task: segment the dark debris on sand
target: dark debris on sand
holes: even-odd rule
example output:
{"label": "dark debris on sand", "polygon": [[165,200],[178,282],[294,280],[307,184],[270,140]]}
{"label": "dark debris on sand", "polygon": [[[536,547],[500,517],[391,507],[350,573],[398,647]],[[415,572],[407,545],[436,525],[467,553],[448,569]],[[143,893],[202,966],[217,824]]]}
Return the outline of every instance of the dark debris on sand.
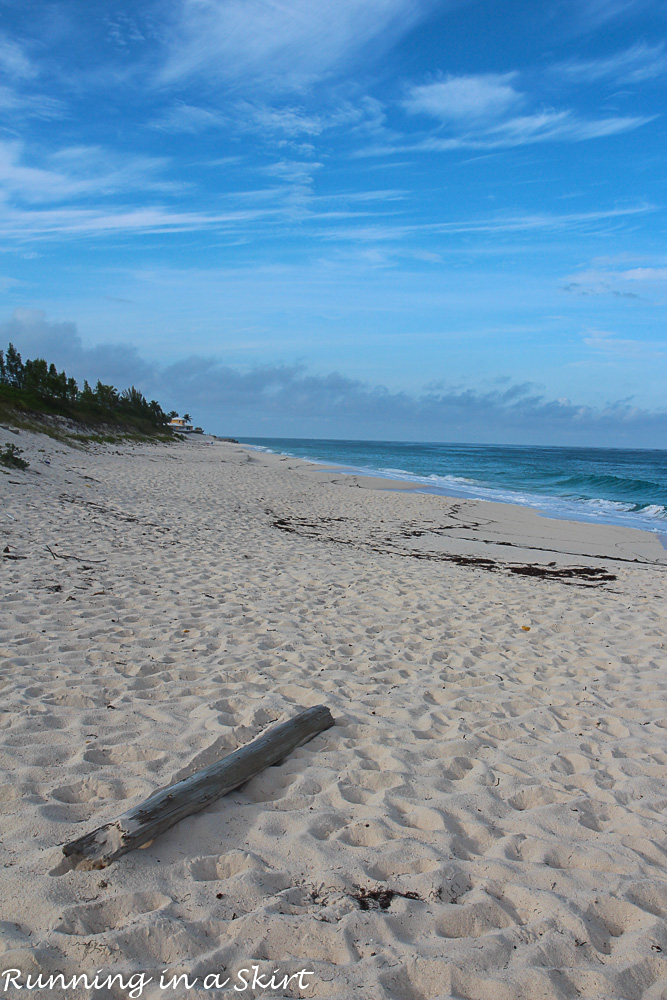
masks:
{"label": "dark debris on sand", "polygon": [[355,886],[355,892],[351,892],[346,895],[357,902],[361,910],[370,910],[374,909],[387,910],[390,906],[394,898],[399,897],[414,900],[421,900],[421,898],[416,892],[404,892],[386,887],[379,887],[375,889],[367,889],[363,887]]}

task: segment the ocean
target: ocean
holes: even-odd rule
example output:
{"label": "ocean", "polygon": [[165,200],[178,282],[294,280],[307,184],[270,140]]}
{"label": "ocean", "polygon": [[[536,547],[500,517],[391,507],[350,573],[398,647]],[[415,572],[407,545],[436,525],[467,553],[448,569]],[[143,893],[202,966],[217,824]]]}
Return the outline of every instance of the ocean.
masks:
{"label": "ocean", "polygon": [[446,444],[419,442],[363,441],[274,438],[243,438],[242,443],[259,449],[341,467],[341,471],[383,475],[414,483],[415,490],[452,496],[506,502],[535,508],[548,517],[628,526],[667,535],[667,450]]}

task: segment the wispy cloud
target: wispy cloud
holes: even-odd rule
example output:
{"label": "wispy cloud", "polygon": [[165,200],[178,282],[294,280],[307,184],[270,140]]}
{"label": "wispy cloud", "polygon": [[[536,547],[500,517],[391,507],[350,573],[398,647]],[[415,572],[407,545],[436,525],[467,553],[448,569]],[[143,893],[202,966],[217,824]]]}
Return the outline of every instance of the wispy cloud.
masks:
{"label": "wispy cloud", "polygon": [[227,124],[227,120],[220,112],[178,101],[163,111],[160,115],[149,122],[149,127],[163,132],[175,134],[200,133],[212,128],[219,128]]}
{"label": "wispy cloud", "polygon": [[328,138],[343,138],[346,145],[368,140],[369,136],[382,134],[386,124],[385,110],[378,100],[369,95],[360,96],[353,100],[337,94],[335,88],[328,92],[327,106],[319,105],[315,108],[275,99],[270,103],[259,99],[243,99],[232,103],[225,109],[231,126],[239,133],[251,133],[269,148],[274,149],[288,146],[301,155],[315,154],[317,150],[317,140],[326,133]]}
{"label": "wispy cloud", "polygon": [[455,135],[445,136],[436,134],[412,141],[394,142],[381,145],[371,145],[358,151],[357,156],[366,157],[411,152],[444,152],[462,149],[493,150],[552,142],[579,142],[632,131],[652,121],[657,116],[611,116],[595,119],[582,118],[569,110],[546,110],[531,114],[512,117],[496,123],[468,129]]}
{"label": "wispy cloud", "polygon": [[589,330],[583,337],[584,344],[596,352],[614,358],[629,360],[638,360],[655,359],[667,357],[667,343],[625,338],[619,337],[612,332],[601,330]]}
{"label": "wispy cloud", "polygon": [[26,50],[19,42],[0,32],[0,74],[3,79],[0,89],[0,110],[10,113],[11,117],[5,123],[5,127],[16,128],[23,119],[31,118],[47,120],[63,117],[66,108],[61,100],[52,95],[37,92],[33,89],[38,73],[37,65],[29,56]]}
{"label": "wispy cloud", "polygon": [[146,38],[145,31],[137,18],[126,12],[119,10],[112,15],[108,13],[104,18],[104,22],[107,28],[107,36],[112,43],[120,49],[125,50],[135,44],[144,42]]}
{"label": "wispy cloud", "polygon": [[540,113],[511,119],[489,130],[485,138],[492,145],[496,143],[501,144],[518,145],[540,142],[569,140],[570,141],[583,141],[617,134],[635,129],[651,121],[656,116],[612,116],[596,119],[588,119],[582,118],[569,111],[547,111]]}
{"label": "wispy cloud", "polygon": [[30,211],[12,210],[0,211],[0,237],[28,242],[38,238],[57,237],[101,237],[107,235],[219,231],[224,232],[247,233],[255,222],[276,213],[267,209],[220,212],[178,212],[163,205],[134,208],[119,206],[109,210],[68,208]]}
{"label": "wispy cloud", "polygon": [[28,162],[29,158],[25,145],[17,141],[0,141],[0,201],[17,201],[21,203],[40,203],[57,202],[90,196],[104,197],[114,193],[142,190],[165,191],[178,187],[172,182],[166,182],[158,175],[167,162],[162,158],[118,154],[99,147],[83,146],[65,148],[41,157],[40,165]]}
{"label": "wispy cloud", "polygon": [[[407,242],[417,234],[433,235],[524,233],[542,231],[604,231],[630,217],[653,211],[653,205],[642,204],[588,212],[558,214],[538,213],[424,222],[404,222],[401,216],[405,191],[356,187],[351,193],[317,194],[314,179],[325,168],[322,160],[285,155],[263,166],[255,165],[253,174],[271,178],[271,183],[259,190],[232,191],[218,198],[216,207],[190,198],[188,210],[170,205],[164,196],[182,195],[180,185],[162,179],[169,162],[165,158],[111,155],[107,150],[91,146],[69,147],[43,157],[37,164],[20,142],[0,142],[0,236],[22,240],[60,236],[78,236],[219,231],[242,239],[255,238],[261,229],[286,232],[295,219],[310,225],[310,237],[354,243]],[[158,204],[152,199],[157,191],[163,195]]]}
{"label": "wispy cloud", "polygon": [[180,0],[171,33],[168,56],[160,74],[161,83],[171,83],[202,74],[213,79],[244,83],[247,88],[268,83],[281,90],[302,86],[345,66],[372,42],[376,54],[408,31],[436,7],[435,0],[292,0],[289,4],[275,0]]}
{"label": "wispy cloud", "polygon": [[0,275],[0,292],[5,292],[10,289],[18,287],[22,284],[19,280],[7,275]]}
{"label": "wispy cloud", "polygon": [[275,205],[248,207],[248,196],[240,195],[230,199],[234,206],[215,210],[177,209],[167,204],[136,204],[136,199],[158,192],[171,195],[181,192],[183,185],[162,179],[167,162],[164,158],[114,154],[99,147],[82,146],[65,148],[42,157],[41,165],[30,164],[25,146],[18,142],[0,142],[0,235],[8,239],[23,241],[56,236],[81,237],[162,232],[227,231],[250,227],[261,218],[269,218],[279,212]]}
{"label": "wispy cloud", "polygon": [[626,299],[634,299],[638,300],[642,297],[634,292],[626,291],[621,291],[612,287],[607,283],[601,283],[596,286],[592,286],[576,281],[571,281],[561,286],[561,290],[570,294],[582,296],[610,294],[617,298]]}
{"label": "wispy cloud", "polygon": [[21,80],[30,79],[37,75],[37,68],[28,55],[24,47],[15,39],[7,37],[5,33],[0,33],[0,70],[8,77]]}
{"label": "wispy cloud", "polygon": [[320,135],[330,123],[322,113],[308,112],[302,107],[291,105],[278,107],[244,101],[238,104],[234,110],[235,122],[242,127],[270,135],[277,134],[293,138],[303,136],[312,137]]}
{"label": "wispy cloud", "polygon": [[[609,115],[602,117],[584,116],[569,108],[542,107],[531,110],[528,105],[536,103],[519,85],[519,73],[450,76],[443,79],[410,86],[401,105],[412,116],[430,117],[438,123],[429,134],[419,133],[392,138],[356,151],[358,157],[414,152],[443,152],[467,149],[490,151],[553,142],[580,142],[631,131],[649,123],[657,115]],[[662,46],[648,47],[637,45],[614,59],[562,64],[553,70],[562,78],[601,77],[623,67],[627,77],[645,78],[667,64]]]}
{"label": "wispy cloud", "polygon": [[623,271],[620,276],[629,281],[650,282],[656,282],[663,283],[667,282],[667,267],[639,267]]}
{"label": "wispy cloud", "polygon": [[323,164],[314,160],[302,161],[287,159],[283,159],[260,169],[262,172],[286,182],[291,187],[305,188],[312,189],[315,173],[322,168]]}
{"label": "wispy cloud", "polygon": [[[319,197],[314,191],[314,178],[323,166],[321,161],[284,156],[268,164],[254,167],[253,174],[272,179],[264,188],[229,191],[217,198],[217,208],[187,199],[193,207],[187,210],[165,203],[146,201],[151,194],[182,195],[184,185],[162,179],[169,162],[162,158],[114,155],[99,147],[70,147],[42,157],[41,165],[31,164],[24,144],[0,141],[0,236],[25,241],[35,238],[179,232],[220,232],[244,239],[257,236],[259,222],[275,227],[288,227],[296,218],[316,223],[371,214],[383,213],[385,202],[399,199],[400,191],[353,190],[347,197],[344,192]],[[340,208],[345,201],[367,204],[363,211]],[[220,162],[239,164],[234,157]]]}
{"label": "wispy cloud", "polygon": [[585,83],[609,79],[621,84],[635,84],[658,78],[667,72],[667,53],[664,43],[650,45],[644,42],[639,42],[630,47],[607,57],[585,60],[573,60],[555,65],[553,70],[558,76],[574,83]]}
{"label": "wispy cloud", "polygon": [[619,298],[664,302],[667,297],[667,268],[660,262],[657,266],[635,267],[631,268],[619,266],[596,266],[583,269],[579,272],[567,276],[561,290],[579,295],[612,295]]}
{"label": "wispy cloud", "polygon": [[590,28],[596,28],[612,20],[630,15],[647,6],[653,0],[577,0],[578,14]]}
{"label": "wispy cloud", "polygon": [[444,222],[416,223],[384,223],[332,228],[323,232],[328,239],[357,240],[363,242],[399,241],[420,233],[434,235],[478,234],[482,235],[542,232],[586,232],[607,230],[609,225],[626,218],[644,214],[655,210],[653,205],[639,205],[628,207],[586,212],[557,214],[543,213],[529,213],[521,215],[491,217]]}
{"label": "wispy cloud", "polygon": [[66,105],[58,99],[41,93],[26,93],[12,87],[0,86],[0,109],[12,115],[12,126],[16,127],[21,119],[33,119],[52,120],[66,117]]}

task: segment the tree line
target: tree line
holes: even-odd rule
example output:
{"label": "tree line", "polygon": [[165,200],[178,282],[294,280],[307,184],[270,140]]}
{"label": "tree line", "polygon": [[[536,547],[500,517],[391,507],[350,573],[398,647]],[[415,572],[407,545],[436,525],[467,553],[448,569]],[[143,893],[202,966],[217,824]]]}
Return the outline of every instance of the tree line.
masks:
{"label": "tree line", "polygon": [[140,390],[133,386],[119,392],[114,386],[105,384],[98,380],[94,390],[85,379],[81,389],[75,379],[67,376],[65,371],[58,372],[56,365],[41,358],[24,360],[11,342],[5,352],[0,349],[0,385],[10,391],[9,395],[28,404],[36,400],[59,412],[76,416],[94,416],[101,419],[126,418],[145,421],[157,429],[165,426],[174,413],[166,414],[155,399],[148,402]]}

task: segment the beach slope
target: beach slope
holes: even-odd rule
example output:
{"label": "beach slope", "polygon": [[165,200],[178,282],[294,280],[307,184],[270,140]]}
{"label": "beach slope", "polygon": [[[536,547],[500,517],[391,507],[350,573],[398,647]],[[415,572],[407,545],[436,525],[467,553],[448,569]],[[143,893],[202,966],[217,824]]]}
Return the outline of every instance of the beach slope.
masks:
{"label": "beach slope", "polygon": [[[628,529],[550,520],[518,507],[427,495],[204,437],[172,445],[95,446],[83,451],[25,432],[16,438],[31,466],[0,475],[2,561],[0,755],[3,812],[0,968],[43,973],[121,975],[114,985],[62,992],[69,997],[122,998],[172,996],[539,1000],[584,996],[590,1000],[662,1000],[667,972],[667,846],[664,825],[667,749],[667,666],[664,605],[667,556],[657,537]],[[61,845],[120,814],[165,784],[213,762],[300,709],[328,704],[337,724],[243,787],[102,871],[64,871]],[[182,973],[190,977],[180,991],[159,986]],[[0,994],[29,996],[1,980]]]}

